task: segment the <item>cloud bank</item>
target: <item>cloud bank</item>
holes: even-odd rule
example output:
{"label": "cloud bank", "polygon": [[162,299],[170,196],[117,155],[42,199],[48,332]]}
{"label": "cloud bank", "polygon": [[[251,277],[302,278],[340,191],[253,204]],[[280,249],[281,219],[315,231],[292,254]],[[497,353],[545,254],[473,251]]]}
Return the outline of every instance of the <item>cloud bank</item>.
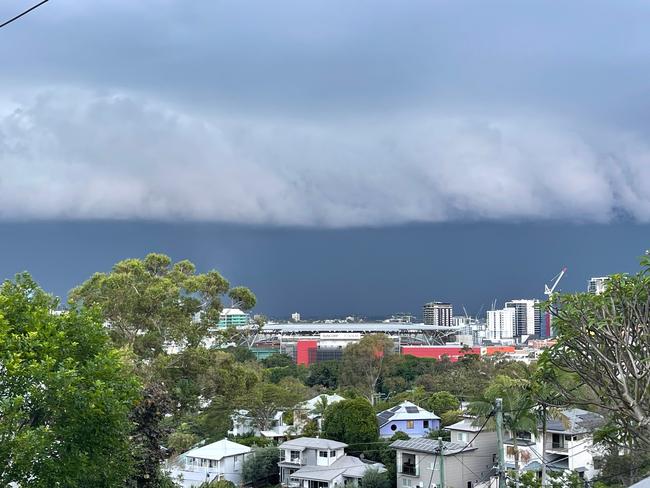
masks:
{"label": "cloud bank", "polygon": [[554,121],[469,116],[404,118],[363,123],[358,121],[300,122],[291,119],[218,117],[193,113],[127,94],[101,94],[76,90],[45,91],[6,108],[0,119],[0,217],[6,219],[57,218],[74,219],[105,218],[182,219],[245,223],[340,227],[347,226],[482,219],[567,219],[605,222],[623,213],[642,221],[650,221],[650,148],[631,136],[591,133],[592,141]]}

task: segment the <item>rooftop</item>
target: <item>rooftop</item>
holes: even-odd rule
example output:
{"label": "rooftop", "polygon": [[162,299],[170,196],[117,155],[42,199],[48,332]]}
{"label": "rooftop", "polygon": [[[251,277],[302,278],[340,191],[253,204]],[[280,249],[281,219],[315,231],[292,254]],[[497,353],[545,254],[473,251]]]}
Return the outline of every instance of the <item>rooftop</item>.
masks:
{"label": "rooftop", "polygon": [[[393,441],[390,445],[391,448],[425,453],[430,454],[439,454],[439,441],[425,438]],[[443,441],[443,455],[447,456],[459,454],[461,452],[468,452],[478,449],[475,447],[467,447],[466,443],[451,442]]]}
{"label": "rooftop", "polygon": [[313,332],[316,333],[324,332],[353,333],[375,333],[379,332],[388,333],[412,333],[423,332],[450,331],[462,329],[465,325],[457,326],[448,326],[427,325],[420,323],[347,323],[343,324],[339,323],[288,323],[284,324],[265,324],[260,331],[267,334],[271,333],[294,334]]}
{"label": "rooftop", "polygon": [[347,444],[340,442],[327,439],[306,437],[302,437],[290,440],[289,440],[277,446],[281,449],[288,449],[303,450],[308,448],[333,450],[340,449],[347,447]]}
{"label": "rooftop", "polygon": [[479,425],[475,425],[475,419],[465,418],[460,421],[446,427],[444,429],[451,430],[456,430],[476,433],[482,429]]}
{"label": "rooftop", "polygon": [[189,457],[212,460],[220,460],[227,457],[243,454],[250,452],[251,448],[223,438],[222,440],[200,447],[193,449],[184,453],[184,456]]}
{"label": "rooftop", "polygon": [[547,431],[551,432],[575,434],[587,433],[592,432],[604,424],[604,417],[599,414],[581,409],[576,408],[565,409],[560,412],[559,418],[552,418],[547,421]]}
{"label": "rooftop", "polygon": [[331,481],[342,475],[349,478],[362,478],[368,469],[376,469],[382,472],[385,471],[384,466],[378,463],[367,463],[356,457],[346,455],[341,457],[329,466],[306,466],[298,470],[291,474],[291,478],[325,481]]}
{"label": "rooftop", "polygon": [[381,427],[393,421],[406,420],[418,420],[422,419],[427,420],[437,420],[441,419],[435,414],[424,409],[409,401],[405,401],[400,404],[399,405],[383,411],[377,414],[379,425]]}

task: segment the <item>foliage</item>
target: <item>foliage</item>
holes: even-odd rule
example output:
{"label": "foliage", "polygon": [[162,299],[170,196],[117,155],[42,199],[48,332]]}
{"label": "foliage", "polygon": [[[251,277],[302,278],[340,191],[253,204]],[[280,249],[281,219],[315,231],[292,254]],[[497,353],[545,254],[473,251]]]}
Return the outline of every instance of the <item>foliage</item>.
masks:
{"label": "foliage", "polygon": [[451,435],[450,431],[443,429],[439,429],[441,430],[430,430],[427,435],[427,438],[436,440],[441,437],[444,441],[450,441],[451,439]]}
{"label": "foliage", "polygon": [[351,386],[357,388],[372,403],[376,390],[377,384],[381,376],[384,360],[392,355],[394,344],[390,338],[383,334],[370,334],[364,336],[359,342],[348,345],[344,350],[341,367],[339,381],[342,386]]}
{"label": "foliage", "polygon": [[165,476],[161,471],[160,466],[165,454],[161,447],[164,439],[169,432],[163,425],[164,416],[170,411],[170,397],[162,385],[152,383],[146,387],[142,393],[141,398],[130,414],[130,418],[135,427],[131,439],[133,446],[136,469],[129,481],[128,486],[140,488],[156,488],[160,486]]}
{"label": "foliage", "polygon": [[232,482],[227,480],[221,479],[223,480],[216,480],[208,482],[205,482],[200,485],[199,484],[199,488],[236,488],[236,485]]}
{"label": "foliage", "polygon": [[565,388],[558,382],[569,402],[577,404],[587,403],[611,413],[610,420],[616,427],[613,442],[650,449],[650,364],[647,360],[650,340],[650,257],[646,255],[641,261],[642,270],[636,275],[615,275],[610,277],[604,292],[598,295],[586,293],[554,295],[553,299],[554,325],[558,332],[558,343],[547,353],[544,362],[576,376],[594,394],[586,401],[576,396],[575,391]]}
{"label": "foliage", "polygon": [[137,396],[139,385],[125,364],[124,356],[112,347],[98,314],[81,307],[59,314],[53,313],[58,304],[56,299],[42,291],[26,272],[0,286],[0,420],[0,486],[6,486],[12,482],[31,487],[123,487],[133,467],[128,437],[132,428],[128,415]]}
{"label": "foliage", "polygon": [[604,458],[600,460],[600,472],[597,478],[595,486],[605,488],[622,488],[630,486],[637,482],[650,476],[650,452],[646,451],[639,451],[632,453],[622,454],[618,452],[618,449],[613,448]]}
{"label": "foliage", "polygon": [[343,400],[329,406],[325,412],[323,424],[323,437],[346,443],[351,446],[351,450],[356,452],[364,450],[362,445],[378,441],[378,430],[375,412],[373,408],[368,401],[362,398]]}
{"label": "foliage", "polygon": [[360,488],[390,488],[391,484],[386,473],[380,471],[376,469],[368,469],[362,478],[360,482]]}
{"label": "foliage", "polygon": [[231,440],[240,444],[251,447],[267,447],[273,445],[274,440],[269,438],[263,437],[259,437],[251,435],[245,436],[234,436]]}
{"label": "foliage", "polygon": [[460,401],[453,395],[447,391],[440,391],[432,394],[419,403],[423,407],[439,416],[449,411],[457,411],[460,407]]}
{"label": "foliage", "polygon": [[293,379],[285,378],[279,385],[261,382],[257,384],[241,397],[240,404],[241,408],[248,410],[248,414],[257,428],[261,430],[267,430],[272,426],[274,415],[279,411],[287,410],[294,407],[298,403],[305,399],[306,389],[301,383]]}
{"label": "foliage", "polygon": [[286,354],[282,353],[274,353],[260,361],[265,368],[275,368],[282,367],[293,366],[295,363],[292,357]]}
{"label": "foliage", "polygon": [[242,467],[242,477],[244,482],[253,484],[266,486],[277,482],[278,472],[277,464],[280,458],[280,451],[275,447],[265,447],[254,450],[252,455],[248,456],[245,460]]}
{"label": "foliage", "polygon": [[452,410],[444,412],[440,415],[441,419],[441,426],[444,427],[451,425],[459,421],[462,415],[462,411],[458,410]]}
{"label": "foliage", "polygon": [[241,286],[230,288],[228,295],[232,301],[232,307],[238,308],[244,311],[247,311],[255,307],[256,302],[256,298],[252,291],[248,288]]}
{"label": "foliage", "polygon": [[302,432],[303,436],[308,437],[317,437],[320,433],[320,431],[317,420],[311,419],[303,426]]}
{"label": "foliage", "polygon": [[336,389],[338,385],[338,380],[340,368],[340,361],[324,361],[322,362],[317,362],[310,365],[307,377],[305,381],[306,385],[311,387],[320,385],[328,389]]}

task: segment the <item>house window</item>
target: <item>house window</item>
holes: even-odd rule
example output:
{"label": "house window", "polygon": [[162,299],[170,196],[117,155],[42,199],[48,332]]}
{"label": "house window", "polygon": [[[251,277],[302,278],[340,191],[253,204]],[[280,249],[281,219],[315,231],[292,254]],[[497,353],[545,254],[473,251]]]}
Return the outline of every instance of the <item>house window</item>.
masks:
{"label": "house window", "polygon": [[331,452],[330,450],[330,457],[336,457],[336,451],[332,450]]}
{"label": "house window", "polygon": [[558,434],[552,434],[552,448],[555,449],[562,449],[566,446],[565,445],[564,441],[565,439],[564,435]]}
{"label": "house window", "polygon": [[429,427],[429,422],[428,420],[424,420],[423,423],[423,427],[424,429],[428,429]]}
{"label": "house window", "polygon": [[468,440],[468,434],[465,432],[458,432],[457,435],[457,440],[460,442],[467,442]]}
{"label": "house window", "polygon": [[394,424],[393,423],[390,427],[390,428],[392,431],[396,431],[397,430],[397,426]]}
{"label": "house window", "polygon": [[414,427],[414,421],[412,420],[408,420],[406,423],[407,430],[408,429],[413,429]]}
{"label": "house window", "polygon": [[296,451],[292,450],[289,452],[290,456],[289,455],[290,462],[299,463],[300,461],[300,451]]}
{"label": "house window", "polygon": [[319,457],[323,458],[327,458],[328,456],[328,451],[319,451]]}
{"label": "house window", "polygon": [[470,481],[468,481],[467,484],[467,488],[473,488],[473,483]]}
{"label": "house window", "polygon": [[406,453],[402,453],[401,473],[406,475],[415,476],[417,475],[416,466],[416,457],[414,454]]}
{"label": "house window", "polygon": [[410,487],[412,482],[410,478],[402,478],[402,486],[406,487]]}
{"label": "house window", "polygon": [[531,434],[532,433],[528,432],[521,431],[516,433],[517,439],[526,441],[530,441],[531,439]]}

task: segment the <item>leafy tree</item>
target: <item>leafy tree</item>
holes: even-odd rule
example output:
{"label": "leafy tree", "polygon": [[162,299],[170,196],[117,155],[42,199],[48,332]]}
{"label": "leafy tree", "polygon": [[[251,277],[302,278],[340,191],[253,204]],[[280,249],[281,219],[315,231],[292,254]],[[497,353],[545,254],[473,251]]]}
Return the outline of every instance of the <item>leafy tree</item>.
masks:
{"label": "leafy tree", "polygon": [[248,288],[241,286],[231,288],[228,294],[232,301],[231,305],[244,311],[247,311],[253,308],[256,304],[256,298],[252,291]]}
{"label": "leafy tree", "polygon": [[311,387],[319,385],[329,389],[336,389],[338,385],[338,380],[340,368],[340,361],[324,361],[322,362],[317,362],[310,365],[308,375],[305,381],[306,385]]}
{"label": "leafy tree", "polygon": [[459,421],[462,416],[462,410],[450,410],[445,412],[440,415],[441,419],[441,425],[444,427],[451,425]]}
{"label": "leafy tree", "polygon": [[129,442],[131,427],[129,413],[137,397],[139,386],[126,363],[123,355],[112,347],[99,315],[94,311],[78,306],[65,313],[54,313],[58,305],[57,299],[45,293],[26,273],[17,276],[14,282],[7,281],[0,286],[0,411],[0,486],[6,486],[13,482],[21,486],[39,487],[123,487],[133,467]]}
{"label": "leafy tree", "polygon": [[272,368],[293,366],[295,363],[292,357],[286,354],[282,353],[274,353],[269,356],[261,361],[262,365],[266,368]]}
{"label": "leafy tree", "polygon": [[[129,259],[116,263],[110,273],[95,273],[90,279],[70,292],[70,297],[75,303],[90,306],[99,306],[110,327],[110,335],[117,346],[127,345],[133,348],[139,358],[147,359],[164,352],[165,344],[174,343],[196,348],[210,334],[210,330],[218,321],[222,306],[222,297],[229,291],[229,283],[216,270],[197,275],[194,264],[186,260],[173,263],[169,257],[162,254],[149,254],[143,259]],[[230,291],[250,305],[251,300],[240,286]]]}
{"label": "leafy tree", "polygon": [[610,420],[616,427],[613,442],[650,450],[650,363],[647,359],[650,340],[650,256],[646,255],[641,260],[642,271],[635,275],[615,275],[610,277],[604,292],[598,295],[586,293],[562,294],[553,296],[554,326],[559,334],[557,344],[548,351],[544,361],[566,372],[576,375],[593,394],[588,400],[578,397],[573,390],[562,389],[571,403],[594,405],[603,410],[611,413]]}
{"label": "leafy tree", "polygon": [[223,479],[219,480],[216,480],[208,482],[205,482],[200,485],[199,484],[199,488],[236,488],[237,484],[236,486],[233,482]]}
{"label": "leafy tree", "polygon": [[268,486],[277,483],[278,475],[278,469],[277,464],[280,458],[280,452],[278,448],[274,446],[255,449],[252,454],[246,458],[242,466],[242,477],[244,482],[253,484],[255,486]]}
{"label": "leafy tree", "polygon": [[165,414],[169,413],[171,401],[167,392],[162,385],[152,383],[145,388],[140,399],[129,415],[135,427],[131,438],[133,446],[136,469],[128,483],[129,487],[146,488],[157,488],[164,485],[166,475],[160,470],[161,462],[166,456],[161,446],[169,431],[163,424]]}
{"label": "leafy tree", "polygon": [[385,472],[381,472],[376,469],[368,469],[362,478],[360,482],[360,488],[390,488],[391,484],[387,475]]}
{"label": "leafy tree", "polygon": [[378,441],[378,428],[375,411],[368,401],[362,398],[357,399],[343,400],[329,406],[325,412],[323,424],[323,436],[327,438],[336,440],[346,443],[351,446],[355,446],[350,450],[358,452],[363,450],[363,445]]}
{"label": "leafy tree", "polygon": [[302,431],[302,435],[306,437],[317,437],[320,433],[318,422],[314,419],[310,419],[304,426]]}
{"label": "leafy tree", "polygon": [[394,343],[389,337],[383,334],[372,334],[364,336],[358,343],[348,345],[344,350],[341,368],[340,379],[342,386],[351,386],[357,388],[372,403],[374,399],[377,385],[382,373],[384,360],[393,353]]}
{"label": "leafy tree", "polygon": [[460,401],[453,395],[447,391],[440,391],[430,395],[430,396],[420,403],[421,406],[434,413],[440,416],[441,415],[449,411],[457,411],[460,407]]}
{"label": "leafy tree", "polygon": [[254,425],[261,430],[267,430],[272,426],[274,417],[277,412],[292,408],[305,398],[305,387],[295,380],[292,381],[287,378],[279,385],[263,382],[256,385],[240,399],[240,406],[248,411],[248,415],[252,418]]}
{"label": "leafy tree", "polygon": [[601,468],[597,478],[595,486],[598,488],[624,488],[630,486],[647,477],[650,476],[650,452],[638,450],[632,453],[627,453],[621,454],[618,449],[613,447],[610,451],[604,458],[600,460]]}

